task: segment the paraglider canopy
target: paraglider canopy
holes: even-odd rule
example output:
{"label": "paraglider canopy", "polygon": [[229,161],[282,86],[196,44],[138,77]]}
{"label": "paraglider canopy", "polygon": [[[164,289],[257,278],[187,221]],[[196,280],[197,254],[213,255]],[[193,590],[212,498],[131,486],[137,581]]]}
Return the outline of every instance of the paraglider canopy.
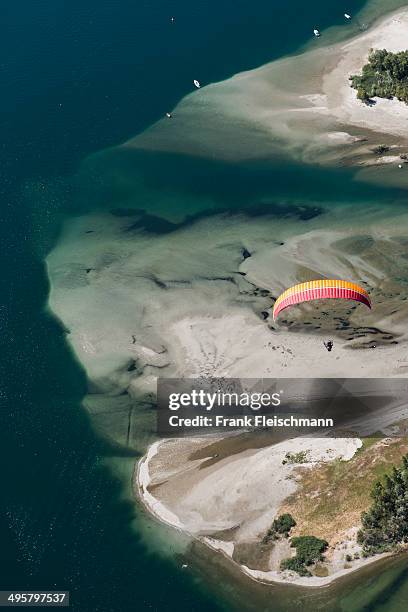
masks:
{"label": "paraglider canopy", "polygon": [[275,320],[281,311],[293,305],[312,300],[332,298],[353,300],[364,304],[371,309],[371,302],[367,291],[358,285],[349,281],[339,280],[328,280],[318,280],[310,281],[293,286],[282,293],[277,299],[274,305],[273,312],[273,317]]}

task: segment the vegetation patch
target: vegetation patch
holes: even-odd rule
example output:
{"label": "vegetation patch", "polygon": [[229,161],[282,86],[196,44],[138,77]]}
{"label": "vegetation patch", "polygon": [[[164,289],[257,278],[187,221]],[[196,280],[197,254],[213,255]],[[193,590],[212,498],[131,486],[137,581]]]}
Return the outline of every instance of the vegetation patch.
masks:
{"label": "vegetation patch", "polygon": [[296,557],[292,557],[294,558],[283,559],[280,565],[281,570],[289,570],[293,571],[297,573],[301,576],[305,576],[309,577],[312,576],[311,572],[307,569],[304,563]]}
{"label": "vegetation patch", "polygon": [[318,537],[325,539],[334,544],[343,533],[361,522],[361,513],[369,508],[372,501],[371,492],[374,483],[388,472],[391,466],[399,463],[404,455],[408,453],[408,438],[404,437],[385,441],[375,437],[362,439],[363,445],[349,461],[338,460],[314,467],[309,470],[300,472],[300,480],[298,490],[288,498],[280,509],[282,513],[289,513],[296,518],[297,525],[293,529],[295,535],[304,535],[312,532]]}
{"label": "vegetation patch", "polygon": [[369,56],[368,62],[362,69],[362,75],[354,75],[350,77],[352,87],[357,90],[357,97],[368,104],[372,98],[377,97],[390,99],[394,97],[401,101],[408,103],[408,50],[395,53],[383,49],[381,50],[372,50]]}
{"label": "vegetation patch", "polygon": [[389,152],[390,148],[389,146],[381,144],[373,148],[372,151],[377,155],[383,155],[388,152]]}
{"label": "vegetation patch", "polygon": [[296,522],[290,513],[286,513],[281,515],[276,519],[273,522],[272,526],[269,528],[262,541],[263,544],[269,543],[269,542],[277,539],[281,536],[288,537],[291,529],[296,526]]}
{"label": "vegetation patch", "polygon": [[285,456],[285,458],[282,462],[282,464],[301,464],[308,463],[309,459],[308,458],[308,451],[300,451],[296,453],[287,452]]}
{"label": "vegetation patch", "polygon": [[300,536],[292,538],[291,542],[291,546],[296,548],[296,556],[306,565],[310,565],[318,561],[322,561],[323,557],[322,553],[328,548],[328,542],[314,536]]}
{"label": "vegetation patch", "polygon": [[296,572],[302,576],[310,576],[311,574],[307,567],[324,560],[323,554],[328,546],[328,542],[314,536],[301,536],[292,538],[291,543],[292,547],[296,548],[296,556],[282,561],[280,566],[282,570],[288,569]]}
{"label": "vegetation patch", "polygon": [[408,454],[402,458],[402,464],[398,468],[394,466],[392,470],[374,484],[371,494],[373,502],[369,510],[362,513],[362,529],[358,532],[357,541],[363,546],[363,554],[367,556],[372,554],[394,550],[399,543],[408,543]]}

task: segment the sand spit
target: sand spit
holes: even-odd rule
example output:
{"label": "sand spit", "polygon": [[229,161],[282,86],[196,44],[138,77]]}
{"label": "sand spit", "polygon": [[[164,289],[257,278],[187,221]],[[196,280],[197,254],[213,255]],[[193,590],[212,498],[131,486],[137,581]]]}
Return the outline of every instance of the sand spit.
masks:
{"label": "sand spit", "polygon": [[233,160],[264,158],[285,155],[309,163],[339,163],[339,159],[354,164],[372,163],[374,146],[382,142],[394,147],[396,156],[408,152],[408,106],[396,100],[377,100],[375,105],[370,107],[357,100],[356,91],[349,86],[349,76],[360,71],[366,61],[371,48],[386,48],[391,51],[406,50],[408,42],[408,9],[404,8],[392,15],[378,21],[367,31],[346,42],[324,47],[324,35],[319,41],[320,46],[296,56],[284,58],[250,71],[238,74],[225,81],[204,87],[183,99],[173,111],[173,121],[161,120],[123,146],[150,150],[167,151]]}
{"label": "sand spit", "polygon": [[[349,461],[361,445],[359,438],[340,439],[316,438],[288,440],[266,448],[249,450],[228,456],[212,464],[208,463],[208,458],[194,459],[199,451],[204,455],[213,451],[214,439],[196,439],[175,439],[156,442],[139,464],[135,484],[138,492],[147,508],[161,520],[196,537],[214,550],[223,554],[238,565],[242,571],[252,579],[266,583],[281,582],[313,587],[326,585],[338,578],[377,560],[386,555],[379,555],[374,558],[354,560],[352,564],[345,563],[345,553],[354,555],[362,552],[356,541],[356,527],[342,534],[341,541],[333,542],[326,556],[327,576],[300,577],[295,572],[279,571],[280,560],[292,555],[293,551],[286,540],[271,546],[262,546],[260,541],[275,517],[283,501],[296,490],[300,470],[309,470],[316,466],[336,460]],[[286,452],[307,452],[307,461],[300,466],[283,463]],[[248,560],[248,565],[242,562],[243,552]],[[217,438],[218,447],[224,442]],[[192,459],[186,460],[186,453]]]}
{"label": "sand spit", "polygon": [[163,522],[178,528],[182,529],[183,527],[182,523],[178,520],[177,516],[169,510],[148,491],[148,487],[151,481],[149,471],[149,464],[153,458],[158,452],[160,442],[156,442],[150,446],[146,457],[139,462],[138,467],[137,479],[141,494],[145,503],[149,508],[149,510]]}

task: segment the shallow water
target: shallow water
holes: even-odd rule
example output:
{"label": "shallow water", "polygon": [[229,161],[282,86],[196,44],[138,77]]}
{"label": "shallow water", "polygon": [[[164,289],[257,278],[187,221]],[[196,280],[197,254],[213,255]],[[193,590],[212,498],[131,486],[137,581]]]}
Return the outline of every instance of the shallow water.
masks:
{"label": "shallow water", "polygon": [[[141,208],[150,212],[144,228],[155,233],[166,230],[157,216],[178,224],[191,215],[209,215],[212,209],[234,211],[245,209],[260,215],[280,207],[308,204],[314,207],[349,203],[395,209],[404,204],[405,193],[399,189],[385,190],[354,181],[352,171],[257,164],[238,166],[171,156],[104,153],[84,162],[89,154],[124,141],[153,122],[190,90],[192,77],[209,83],[291,52],[309,40],[311,28],[343,24],[342,8],[326,2],[292,2],[290,7],[261,1],[255,10],[245,2],[232,3],[174,3],[90,2],[66,7],[64,3],[43,1],[5,10],[4,22],[8,28],[0,41],[5,73],[9,83],[0,102],[4,119],[2,163],[2,241],[5,251],[2,281],[8,287],[6,308],[1,311],[4,337],[3,364],[3,460],[10,467],[3,471],[3,509],[1,563],[3,588],[71,588],[74,610],[125,610],[138,609],[213,610],[219,607],[245,609],[278,609],[401,610],[408,586],[405,558],[386,563],[378,581],[376,567],[318,593],[273,587],[273,607],[270,592],[241,578],[205,551],[189,552],[188,543],[149,518],[131,500],[129,483],[136,451],[117,448],[98,437],[81,403],[88,387],[84,372],[65,342],[65,329],[46,309],[49,288],[43,258],[57,240],[63,221],[85,212],[118,208]],[[191,555],[192,571],[180,572],[180,555]],[[149,422],[138,431],[140,447],[147,442]],[[352,0],[346,10],[354,14],[364,2]],[[386,9],[384,1],[371,10],[381,12]],[[170,14],[176,15],[175,29],[168,23]]]}

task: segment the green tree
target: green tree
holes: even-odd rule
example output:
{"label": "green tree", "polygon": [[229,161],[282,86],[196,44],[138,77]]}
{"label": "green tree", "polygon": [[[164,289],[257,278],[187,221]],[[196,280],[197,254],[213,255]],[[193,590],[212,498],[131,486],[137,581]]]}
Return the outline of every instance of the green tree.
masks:
{"label": "green tree", "polygon": [[362,101],[367,102],[374,97],[391,98],[396,97],[400,100],[408,104],[408,50],[395,53],[384,50],[371,50],[368,61],[363,67],[360,75],[352,75],[350,78],[351,82],[351,86],[357,90],[357,97]]}
{"label": "green tree", "polygon": [[403,457],[401,466],[392,468],[391,472],[375,483],[371,491],[372,504],[367,512],[362,513],[362,525],[357,537],[358,542],[362,545],[365,556],[394,549],[397,544],[408,541],[408,455]]}
{"label": "green tree", "polygon": [[314,536],[300,536],[291,539],[291,546],[296,548],[296,555],[305,565],[309,565],[323,559],[322,553],[327,549],[328,543],[326,540],[320,539]]}
{"label": "green tree", "polygon": [[285,513],[274,520],[272,526],[268,530],[262,541],[265,544],[272,540],[278,539],[279,535],[285,535],[283,536],[288,537],[290,531],[296,524],[296,522],[290,513]]}
{"label": "green tree", "polygon": [[302,576],[310,576],[311,574],[306,567],[324,559],[323,552],[328,548],[328,542],[313,536],[300,536],[292,538],[291,543],[292,547],[296,548],[296,555],[297,556],[282,560],[280,566],[282,570],[287,569],[295,571]]}

